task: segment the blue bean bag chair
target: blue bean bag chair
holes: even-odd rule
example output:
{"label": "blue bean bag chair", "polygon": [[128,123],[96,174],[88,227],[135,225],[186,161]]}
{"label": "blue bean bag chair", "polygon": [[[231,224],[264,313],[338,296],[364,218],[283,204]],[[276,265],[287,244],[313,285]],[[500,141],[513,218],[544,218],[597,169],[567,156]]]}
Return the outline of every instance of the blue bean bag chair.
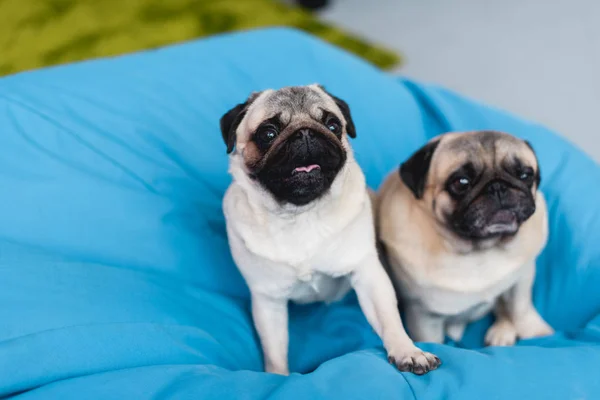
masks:
{"label": "blue bean bag chair", "polygon": [[[600,168],[578,149],[545,128],[466,99],[442,88],[393,78],[346,53],[293,30],[271,29],[211,38],[154,51],[19,74],[0,79],[0,398],[35,399],[318,399],[376,398],[457,399],[600,399]],[[511,348],[482,348],[482,339],[492,317],[470,325],[462,343],[422,346],[442,358],[442,368],[424,376],[401,373],[388,364],[380,342],[364,318],[352,294],[334,305],[291,306],[290,377],[262,373],[262,356],[249,312],[248,289],[233,263],[226,238],[220,199],[229,183],[227,153],[217,125],[221,115],[256,89],[319,82],[350,104],[357,127],[356,154],[371,186],[377,188],[383,177],[430,137],[449,130],[498,129],[529,139],[538,152],[542,170],[542,188],[549,202],[551,232],[548,246],[539,259],[534,295],[536,306],[557,332],[553,337],[524,341]]]}

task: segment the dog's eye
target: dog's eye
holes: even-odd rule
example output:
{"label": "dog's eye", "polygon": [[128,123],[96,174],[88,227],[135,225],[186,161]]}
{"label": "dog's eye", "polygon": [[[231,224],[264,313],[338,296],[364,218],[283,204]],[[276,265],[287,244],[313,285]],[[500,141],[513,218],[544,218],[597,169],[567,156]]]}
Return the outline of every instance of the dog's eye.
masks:
{"label": "dog's eye", "polygon": [[270,144],[277,136],[279,132],[277,128],[273,125],[269,124],[267,125],[261,126],[258,130],[256,134],[257,139],[263,144]]}
{"label": "dog's eye", "polygon": [[468,191],[471,186],[471,182],[470,179],[464,176],[454,178],[448,185],[448,190],[455,195],[462,195]]}
{"label": "dog's eye", "polygon": [[339,135],[341,132],[341,124],[339,120],[335,117],[331,117],[327,120],[326,125],[329,130],[336,135]]}
{"label": "dog's eye", "polygon": [[518,179],[525,183],[525,184],[529,185],[533,184],[534,172],[532,168],[523,168],[518,171],[516,175],[517,175]]}

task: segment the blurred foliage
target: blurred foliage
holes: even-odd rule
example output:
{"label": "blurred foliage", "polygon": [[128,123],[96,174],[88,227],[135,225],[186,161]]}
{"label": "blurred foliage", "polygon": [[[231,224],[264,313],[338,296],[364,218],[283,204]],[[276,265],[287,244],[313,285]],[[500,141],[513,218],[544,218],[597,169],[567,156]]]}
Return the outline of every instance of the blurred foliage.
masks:
{"label": "blurred foliage", "polygon": [[152,48],[219,33],[268,26],[288,26],[302,29],[350,51],[382,68],[387,68],[397,65],[400,60],[396,54],[317,20],[313,15],[299,8],[283,4],[275,0],[0,0],[0,75],[46,66],[100,57],[118,55],[134,51]]}

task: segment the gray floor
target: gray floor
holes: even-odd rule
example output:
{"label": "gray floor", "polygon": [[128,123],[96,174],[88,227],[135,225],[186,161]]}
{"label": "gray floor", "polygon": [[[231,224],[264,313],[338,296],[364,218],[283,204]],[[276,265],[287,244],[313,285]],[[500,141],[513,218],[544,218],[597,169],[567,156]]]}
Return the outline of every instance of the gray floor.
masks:
{"label": "gray floor", "polygon": [[335,0],[331,7],[322,13],[322,17],[355,32],[402,52],[407,60],[398,73],[422,80],[439,83],[473,97],[542,123],[558,131],[600,161],[600,0]]}

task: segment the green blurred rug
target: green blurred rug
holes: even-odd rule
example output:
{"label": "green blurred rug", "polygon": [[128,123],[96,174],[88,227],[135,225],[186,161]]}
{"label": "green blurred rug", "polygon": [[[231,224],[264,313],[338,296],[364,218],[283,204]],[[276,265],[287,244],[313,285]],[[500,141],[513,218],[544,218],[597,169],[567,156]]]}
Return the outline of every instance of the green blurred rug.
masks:
{"label": "green blurred rug", "polygon": [[288,26],[302,29],[350,51],[382,68],[387,68],[397,65],[401,59],[394,53],[318,20],[311,14],[299,8],[283,4],[276,0],[0,0],[0,76],[30,69],[99,57],[112,56],[161,46],[214,34],[267,26]]}

